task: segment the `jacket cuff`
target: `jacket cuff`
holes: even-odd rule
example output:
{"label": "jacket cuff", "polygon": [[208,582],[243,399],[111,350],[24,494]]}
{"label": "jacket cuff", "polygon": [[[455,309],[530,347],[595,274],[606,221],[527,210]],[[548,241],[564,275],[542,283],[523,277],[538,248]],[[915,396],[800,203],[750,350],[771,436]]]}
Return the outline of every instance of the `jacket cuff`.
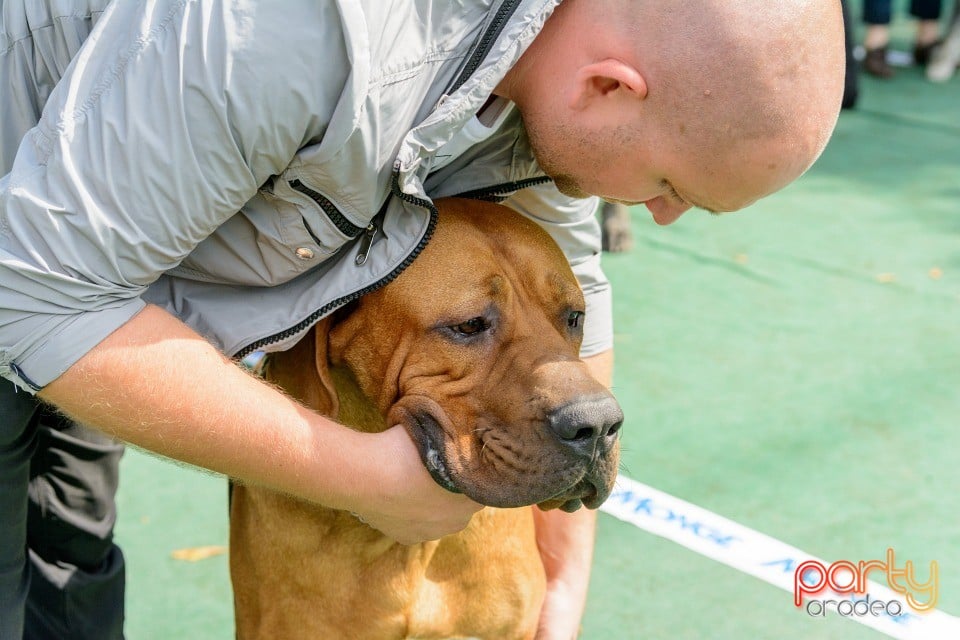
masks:
{"label": "jacket cuff", "polygon": [[0,354],[0,375],[31,394],[35,394],[63,373],[110,334],[129,320],[147,305],[137,297],[119,306],[61,317],[50,318],[41,330],[36,331],[33,342],[15,353]]}

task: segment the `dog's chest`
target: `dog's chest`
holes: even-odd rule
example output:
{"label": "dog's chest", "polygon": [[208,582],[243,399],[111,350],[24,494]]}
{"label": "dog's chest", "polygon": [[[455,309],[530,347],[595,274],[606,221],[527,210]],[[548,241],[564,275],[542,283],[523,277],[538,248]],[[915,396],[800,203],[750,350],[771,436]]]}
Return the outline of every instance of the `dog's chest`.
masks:
{"label": "dog's chest", "polygon": [[487,508],[477,514],[469,527],[459,534],[442,539],[435,547],[410,595],[410,605],[405,616],[409,625],[409,638],[420,640],[457,637],[519,639],[533,637],[545,590],[544,570],[535,541],[532,516],[529,508],[504,510]]}

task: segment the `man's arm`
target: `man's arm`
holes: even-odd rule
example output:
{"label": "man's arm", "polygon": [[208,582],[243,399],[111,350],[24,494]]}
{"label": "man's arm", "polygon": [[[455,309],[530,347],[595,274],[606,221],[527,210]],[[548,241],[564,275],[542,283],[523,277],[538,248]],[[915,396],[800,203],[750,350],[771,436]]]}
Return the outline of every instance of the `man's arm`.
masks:
{"label": "man's arm", "polygon": [[356,512],[372,525],[400,542],[409,543],[436,538],[462,529],[480,505],[440,488],[427,473],[408,434],[399,426],[380,434],[359,434],[305,408],[228,360],[186,325],[159,308],[149,306],[109,336],[38,394],[80,422],[153,452],[221,473],[243,482],[267,487],[332,507]]}
{"label": "man's arm", "polygon": [[[537,640],[571,640],[578,636],[587,596],[595,537],[596,512],[582,508],[571,514],[558,510],[544,511],[534,507],[534,514],[538,546],[547,576],[547,594],[541,613]],[[584,359],[594,376],[609,388],[612,384],[613,352],[609,350]]]}

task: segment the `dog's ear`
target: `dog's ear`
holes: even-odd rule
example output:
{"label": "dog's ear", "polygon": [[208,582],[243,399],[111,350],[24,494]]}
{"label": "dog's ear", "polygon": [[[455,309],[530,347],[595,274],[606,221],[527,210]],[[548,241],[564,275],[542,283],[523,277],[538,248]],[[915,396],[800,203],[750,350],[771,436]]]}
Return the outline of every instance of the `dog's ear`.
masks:
{"label": "dog's ear", "polygon": [[329,370],[328,347],[329,332],[333,323],[332,318],[327,317],[315,325],[304,338],[289,350],[270,354],[264,368],[265,379],[279,386],[310,408],[324,415],[335,419],[339,411],[339,401]]}

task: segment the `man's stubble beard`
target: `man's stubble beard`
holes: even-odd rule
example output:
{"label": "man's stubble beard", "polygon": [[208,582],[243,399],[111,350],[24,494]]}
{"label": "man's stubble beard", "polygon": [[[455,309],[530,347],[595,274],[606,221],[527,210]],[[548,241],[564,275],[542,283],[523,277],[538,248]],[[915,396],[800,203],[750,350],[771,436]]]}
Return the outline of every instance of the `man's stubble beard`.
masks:
{"label": "man's stubble beard", "polygon": [[[529,126],[521,115],[529,145],[538,164],[545,174],[552,179],[559,192],[566,196],[579,199],[587,198],[593,195],[584,191],[577,179],[562,170],[549,158],[549,154],[544,148],[543,139],[538,128]],[[552,133],[554,134],[553,138],[560,140],[565,139],[569,140],[571,136],[562,129],[566,128],[554,125]]]}

